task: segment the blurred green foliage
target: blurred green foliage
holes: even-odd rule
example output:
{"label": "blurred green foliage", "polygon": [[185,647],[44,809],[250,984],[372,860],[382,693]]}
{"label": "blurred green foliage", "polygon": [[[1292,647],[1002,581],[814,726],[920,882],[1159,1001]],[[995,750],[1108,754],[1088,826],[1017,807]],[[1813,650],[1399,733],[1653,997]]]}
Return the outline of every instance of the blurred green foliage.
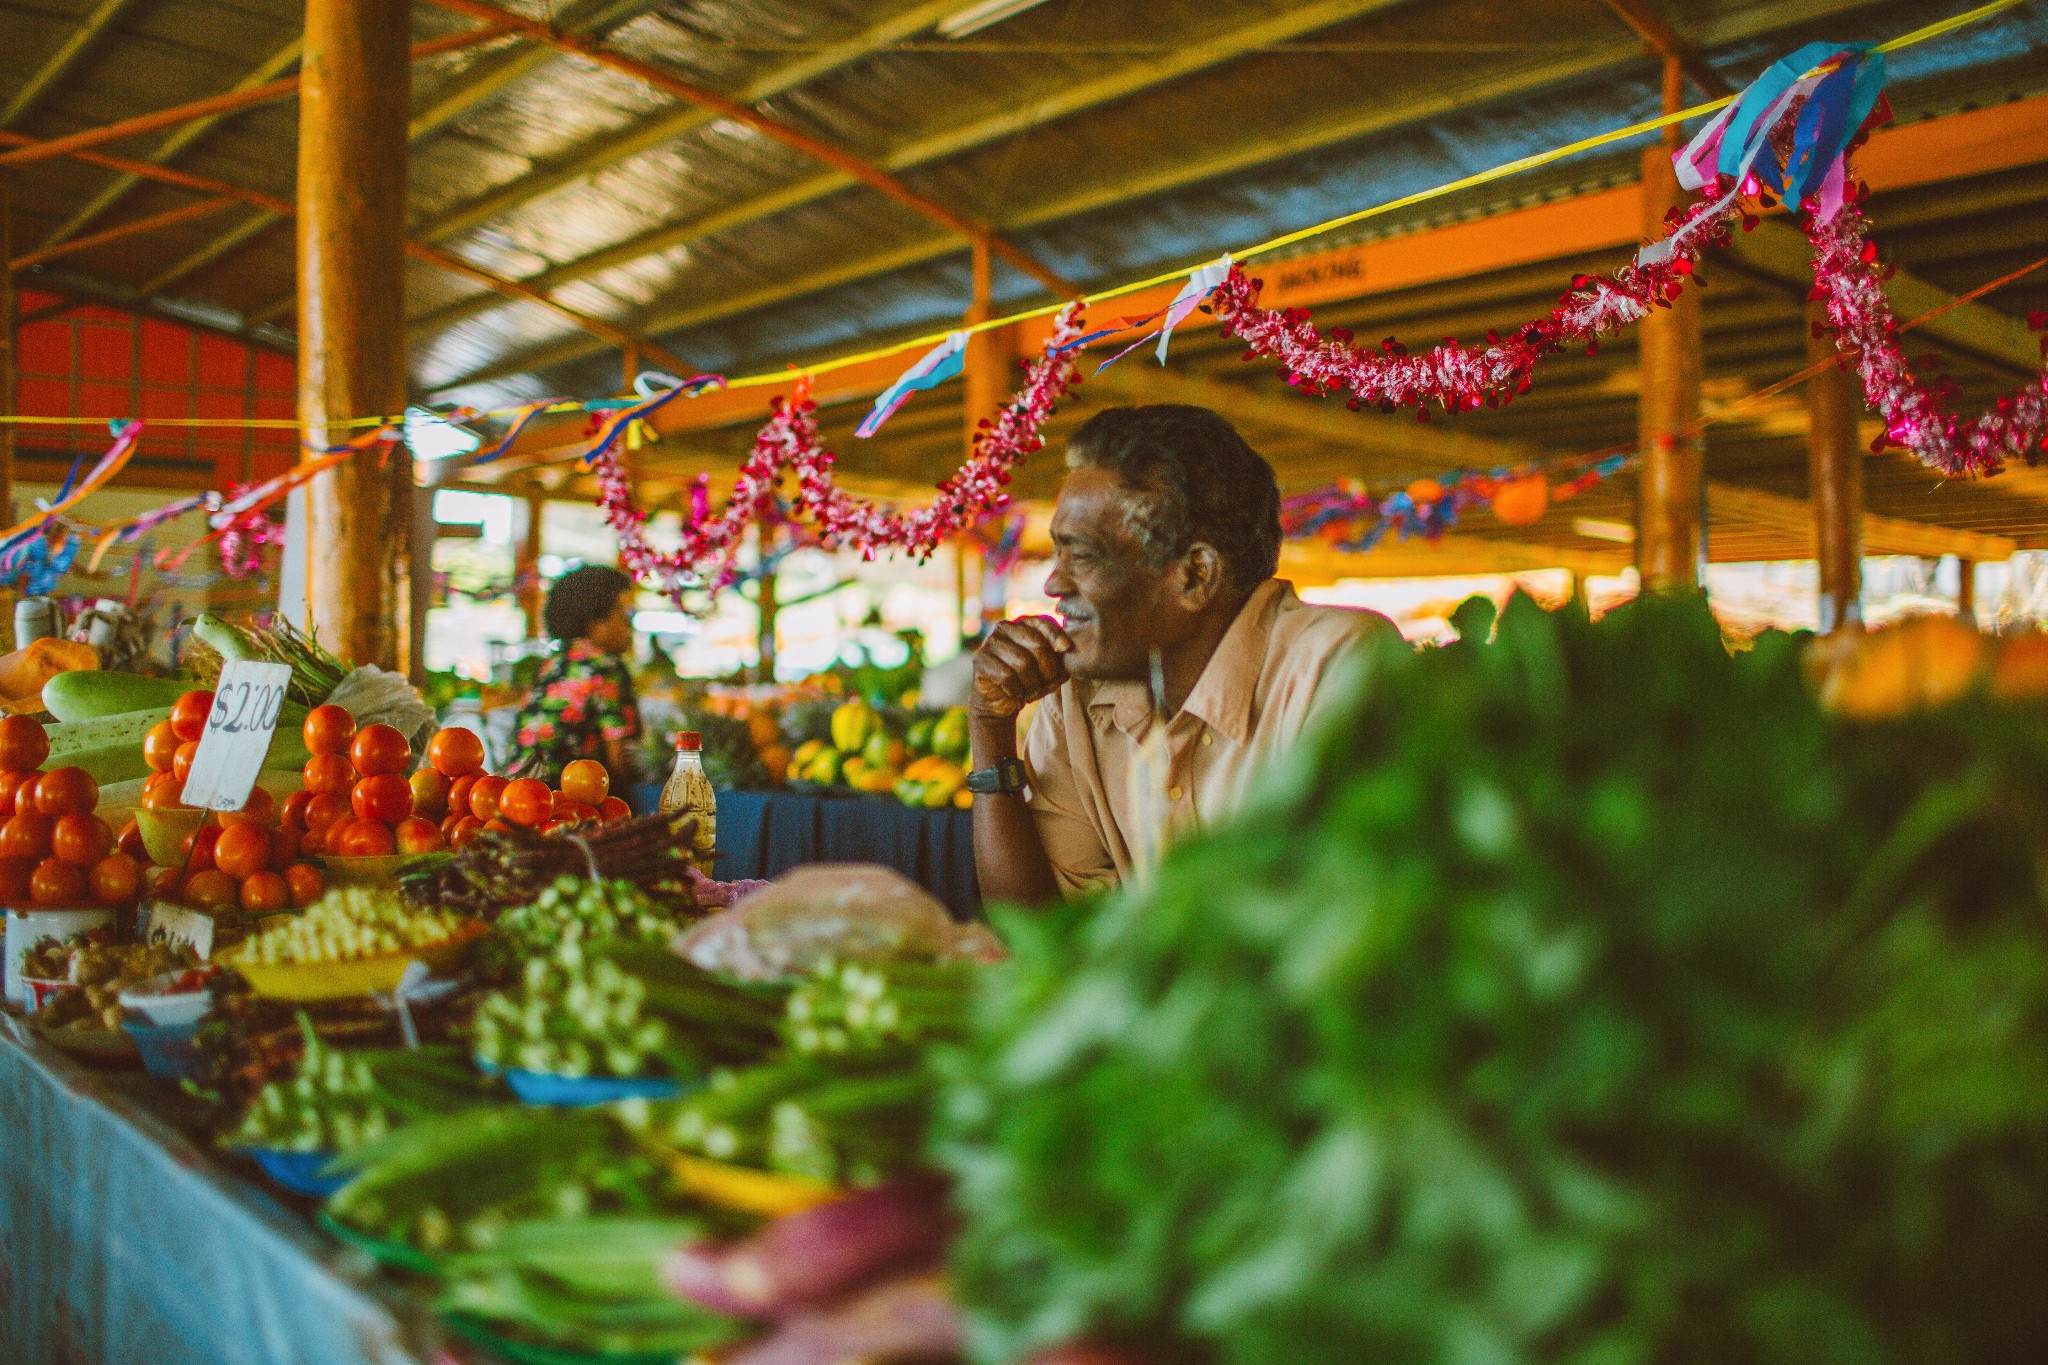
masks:
{"label": "blurred green foliage", "polygon": [[1964,1364],[2048,1360],[2048,939],[2036,862],[2048,847],[2048,718],[1983,698],[1882,724],[1852,725],[1822,715],[1803,680],[1798,642],[1777,634],[1731,656],[1703,602],[1645,600],[1594,623],[1515,599],[1498,622],[1477,598],[1460,610],[1461,643],[1416,653],[1390,643],[1371,656],[1329,724],[1263,787],[1242,819],[1176,851],[1149,886],[1041,912],[999,916],[1014,956],[992,975],[972,1046],[952,1055],[934,1150],[955,1175],[966,1222],[953,1265],[978,1361],[1011,1361],[1085,1331],[1137,1341],[1175,1362],[1649,1365]]}

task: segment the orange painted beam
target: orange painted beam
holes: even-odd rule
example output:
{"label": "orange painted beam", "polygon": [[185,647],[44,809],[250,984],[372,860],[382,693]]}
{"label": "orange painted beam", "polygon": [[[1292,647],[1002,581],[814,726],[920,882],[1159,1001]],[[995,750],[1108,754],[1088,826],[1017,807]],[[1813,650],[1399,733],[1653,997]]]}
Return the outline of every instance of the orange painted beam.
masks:
{"label": "orange painted beam", "polygon": [[237,197],[224,195],[139,219],[86,236],[75,238],[7,262],[9,272],[17,272],[63,256],[87,250],[215,213],[243,202]]}
{"label": "orange painted beam", "polygon": [[479,0],[429,0],[438,7],[489,24],[506,25],[531,41],[572,53],[631,76],[671,96],[718,113],[855,178],[900,203],[972,241],[987,240],[989,249],[1057,294],[1072,295],[1079,291],[1029,254],[996,236],[987,223],[972,220],[916,191],[891,173],[845,150],[825,142],[743,103],[608,47],[595,37],[561,31]]}
{"label": "orange painted beam", "polygon": [[[207,117],[219,115],[290,98],[298,92],[301,77],[296,74],[242,91],[232,91],[58,138],[41,140],[0,155],[0,166],[24,164],[72,154],[104,144]],[[410,60],[416,61],[477,45],[513,31],[511,25],[499,23],[418,44],[411,49]]]}

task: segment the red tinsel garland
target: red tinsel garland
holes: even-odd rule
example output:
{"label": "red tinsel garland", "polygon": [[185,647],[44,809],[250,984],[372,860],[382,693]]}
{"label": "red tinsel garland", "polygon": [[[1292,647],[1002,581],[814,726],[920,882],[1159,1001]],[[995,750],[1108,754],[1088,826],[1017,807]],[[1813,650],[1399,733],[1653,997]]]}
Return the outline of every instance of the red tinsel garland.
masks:
{"label": "red tinsel garland", "polygon": [[791,514],[813,526],[825,547],[852,546],[870,558],[881,548],[896,548],[927,557],[946,539],[1009,503],[1005,487],[1017,462],[1043,446],[1041,428],[1076,379],[1077,352],[1060,349],[1082,331],[1082,308],[1076,303],[1060,313],[1042,356],[1027,366],[1025,386],[993,421],[976,433],[974,454],[953,477],[940,484],[935,502],[908,512],[892,511],[843,492],[831,476],[834,455],[820,440],[814,403],[803,386],[790,399],[776,398],[771,419],[756,437],[755,449],[741,469],[722,511],[711,514],[701,480],[677,550],[665,553],[650,545],[644,532],[649,515],[634,500],[630,479],[612,448],[597,451],[593,464],[599,486],[599,505],[619,538],[623,566],[637,579],[678,598],[687,587],[723,588],[737,577],[736,558],[746,526],[772,510],[783,471],[794,471],[798,483]]}

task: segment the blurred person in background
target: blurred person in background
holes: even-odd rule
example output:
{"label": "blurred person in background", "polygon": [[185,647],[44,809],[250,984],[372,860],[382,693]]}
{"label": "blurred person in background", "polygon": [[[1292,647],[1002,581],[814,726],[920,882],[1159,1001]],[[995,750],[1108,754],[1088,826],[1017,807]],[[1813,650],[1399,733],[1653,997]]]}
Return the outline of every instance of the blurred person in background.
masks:
{"label": "blurred person in background", "polygon": [[555,782],[568,762],[589,757],[602,763],[610,774],[613,791],[623,793],[636,778],[632,751],[642,729],[629,660],[635,638],[631,620],[633,580],[610,566],[585,565],[565,573],[549,590],[543,609],[543,626],[559,647],[543,666],[533,690],[519,711],[515,729],[517,752],[510,768],[517,773]]}

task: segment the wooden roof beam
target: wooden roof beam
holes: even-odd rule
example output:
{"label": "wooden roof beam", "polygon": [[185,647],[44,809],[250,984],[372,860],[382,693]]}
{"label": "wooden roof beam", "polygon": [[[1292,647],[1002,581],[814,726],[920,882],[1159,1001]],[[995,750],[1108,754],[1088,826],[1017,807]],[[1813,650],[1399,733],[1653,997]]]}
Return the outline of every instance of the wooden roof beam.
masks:
{"label": "wooden roof beam", "polygon": [[[299,89],[300,76],[292,75],[245,89],[231,91],[57,138],[37,140],[0,155],[0,166],[26,164],[74,154],[134,136],[293,97]],[[512,31],[510,25],[486,25],[481,28],[417,44],[411,48],[412,60],[418,61],[477,45]]]}
{"label": "wooden roof beam", "polygon": [[[1279,42],[1385,8],[1396,0],[1320,0],[1192,43],[1165,58],[1154,58],[1068,85],[1042,98],[999,109],[979,119],[917,138],[891,149],[878,163],[887,171],[899,173],[1009,137],[1220,64]],[[529,282],[550,289],[808,204],[857,183],[845,174],[835,172],[802,180],[681,223],[665,226],[539,273]],[[489,300],[463,300],[436,310],[410,323],[410,330],[429,332],[444,329],[490,308]],[[957,238],[949,234],[920,245],[925,260],[959,249]],[[473,226],[482,219],[468,217],[463,226]],[[957,4],[930,7],[950,12]]]}
{"label": "wooden roof beam", "polygon": [[[48,248],[71,239],[113,208],[144,180],[140,175],[122,174],[45,238],[41,246]],[[233,114],[229,112],[206,116],[180,126],[144,159],[152,164],[167,165]],[[298,62],[302,43],[296,36],[232,87],[231,92],[251,90],[272,82]]]}
{"label": "wooden roof beam", "polygon": [[987,240],[989,249],[1057,294],[1078,292],[1058,274],[1016,246],[994,235],[988,225],[968,218],[913,189],[886,170],[749,106],[581,35],[566,33],[478,0],[428,0],[437,7],[490,24],[502,24],[536,42],[545,43],[634,77],[669,96],[699,105],[753,129],[842,172],[971,241]]}
{"label": "wooden roof beam", "polygon": [[[1637,44],[1618,38],[1539,66],[1477,81],[1447,81],[1426,99],[1402,106],[1365,106],[1279,136],[1249,138],[1197,157],[1179,158],[1150,173],[1125,171],[1002,218],[999,229],[1021,231],[1186,186],[1524,92],[1594,75],[1638,58]],[[953,254],[960,246],[951,236],[935,236],[709,303],[643,318],[642,330],[661,335]],[[845,181],[825,177],[786,188],[754,201],[721,209],[699,221],[665,227],[530,278],[529,283],[549,288],[729,229],[844,187]],[[1717,45],[1742,41],[1785,25],[1860,7],[1868,0],[1789,0],[1762,10],[1742,12],[1717,25],[1709,38]],[[441,386],[450,389],[581,359],[594,348],[574,337],[529,348]],[[489,300],[466,300],[428,313],[408,325],[416,333],[433,333],[490,309]],[[901,170],[904,158],[924,153],[914,145],[884,157],[884,164]],[[1640,225],[1631,220],[1626,233],[1603,246],[1637,242]],[[989,127],[1013,133],[1014,112]],[[1221,37],[1210,61],[1221,60]],[[947,144],[958,143],[958,131],[946,135]]]}
{"label": "wooden roof beam", "polygon": [[101,0],[94,10],[74,27],[44,64],[32,74],[0,113],[0,127],[10,127],[27,115],[36,103],[53,88],[106,32],[133,0]]}
{"label": "wooden roof beam", "polygon": [[1719,75],[1697,50],[1688,43],[1644,0],[1602,0],[1603,4],[1641,37],[1646,46],[1662,57],[1676,61],[1686,78],[1708,97],[1718,97],[1735,93],[1735,88]]}
{"label": "wooden roof beam", "polygon": [[[536,294],[528,288],[434,249],[408,240],[405,251],[414,258],[483,283],[516,298],[541,304],[575,323],[611,347],[636,347],[643,355],[665,365],[685,370],[696,368],[672,352],[621,327],[593,317]],[[204,176],[86,149],[69,152],[72,157],[157,181],[249,203],[279,218],[296,216],[296,205],[277,196]],[[0,145],[33,146],[37,140],[0,129]]]}
{"label": "wooden roof beam", "polygon": [[243,202],[232,196],[220,196],[128,222],[100,232],[50,246],[43,247],[7,262],[9,272],[17,272],[63,256],[84,251],[223,211]]}
{"label": "wooden roof beam", "polygon": [[[1949,554],[1980,562],[1997,562],[2008,558],[2020,548],[2015,538],[1866,513],[1863,519],[1864,554],[1936,557]],[[1811,501],[1711,480],[1706,487],[1709,518],[1740,522],[1803,536],[1810,548],[1816,522]]]}

